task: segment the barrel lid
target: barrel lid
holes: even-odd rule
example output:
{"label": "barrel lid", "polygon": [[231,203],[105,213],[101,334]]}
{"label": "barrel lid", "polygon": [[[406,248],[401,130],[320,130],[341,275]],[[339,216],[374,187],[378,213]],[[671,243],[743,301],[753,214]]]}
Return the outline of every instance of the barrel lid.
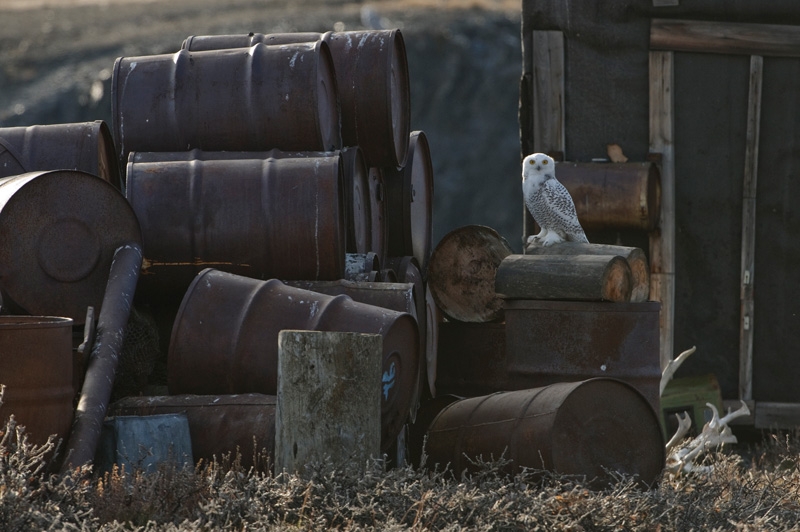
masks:
{"label": "barrel lid", "polygon": [[133,242],[141,244],[141,235],[135,214],[123,195],[109,182],[88,173],[69,170],[33,172],[0,179],[0,284],[6,297],[29,314],[71,317],[76,324],[83,324],[89,305],[100,310],[115,250],[121,245]]}

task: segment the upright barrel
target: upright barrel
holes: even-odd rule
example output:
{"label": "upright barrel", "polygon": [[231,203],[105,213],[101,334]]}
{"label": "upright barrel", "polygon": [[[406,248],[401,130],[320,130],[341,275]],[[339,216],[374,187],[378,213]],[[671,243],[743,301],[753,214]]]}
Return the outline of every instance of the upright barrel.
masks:
{"label": "upright barrel", "polygon": [[282,46],[255,45],[249,48],[193,52],[182,50],[174,54],[118,58],[114,66],[112,81],[112,110],[114,130],[120,160],[124,162],[131,151],[178,151],[195,148],[206,150],[256,151],[277,148],[285,150],[332,150],[342,148],[337,88],[333,64],[327,43],[319,42]]}
{"label": "upright barrel", "polygon": [[113,140],[109,127],[104,121],[98,120],[93,122],[39,125],[0,128],[0,177],[6,177],[30,172],[67,169],[83,171],[102,178],[117,188],[121,188],[121,178]]}
{"label": "upright barrel", "polygon": [[406,421],[415,388],[419,358],[416,322],[412,315],[356,302],[346,295],[329,296],[285,285],[276,279],[261,281],[206,268],[195,278],[185,295],[173,326],[168,358],[168,381],[171,394],[211,394],[256,393],[275,394],[277,390],[278,348],[278,335],[281,330],[289,329],[352,332],[379,334],[383,337],[383,372],[380,387],[382,410],[382,449],[386,450],[394,441]]}
{"label": "upright barrel", "polygon": [[0,316],[0,382],[6,386],[0,407],[0,422],[4,422],[12,413],[19,425],[24,425],[32,443],[43,444],[51,434],[65,440],[69,432],[73,417],[73,401],[76,393],[73,387],[72,330],[73,321],[69,318],[41,316]]}
{"label": "upright barrel", "polygon": [[410,87],[405,43],[400,29],[388,30],[368,30],[341,32],[260,34],[256,33],[233,35],[191,36],[184,41],[183,48],[190,50],[213,50],[252,46],[258,43],[277,45],[321,40],[329,44],[334,62],[342,109],[342,135],[345,146],[361,146],[369,166],[386,167],[400,167],[404,165],[408,151],[408,139],[410,132]]}
{"label": "upright barrel", "polygon": [[460,400],[445,407],[432,422],[427,432],[428,465],[451,463],[456,475],[475,466],[469,461],[482,456],[485,461],[503,456],[511,461],[506,471],[513,473],[524,467],[586,477],[590,481],[603,482],[616,472],[637,476],[642,483],[651,485],[664,467],[664,447],[658,418],[644,397],[631,386],[613,379],[598,378],[574,383],[558,383],[543,388],[506,392]]}
{"label": "upright barrel", "polygon": [[384,183],[386,191],[387,227],[387,246],[389,257],[414,256],[422,272],[426,270],[431,251],[432,229],[433,173],[429,146],[426,135],[421,131],[415,131],[410,134],[407,162],[403,168],[398,170],[390,168],[384,170]]}
{"label": "upright barrel", "polygon": [[105,291],[111,265],[116,249],[125,243],[141,243],[140,231],[136,216],[123,195],[109,182],[84,172],[67,170],[32,172],[0,179],[0,287],[3,293],[3,304],[15,313],[70,317],[77,324],[84,323],[88,306],[93,306],[99,313]]}
{"label": "upright barrel", "polygon": [[165,293],[183,294],[199,271],[209,267],[255,278],[269,278],[333,280],[343,278],[345,252],[342,198],[341,161],[333,157],[310,157],[303,159],[276,159],[192,160],[145,163],[131,162],[128,166],[127,196],[141,224],[144,243],[144,264],[140,286],[142,293],[158,296]]}

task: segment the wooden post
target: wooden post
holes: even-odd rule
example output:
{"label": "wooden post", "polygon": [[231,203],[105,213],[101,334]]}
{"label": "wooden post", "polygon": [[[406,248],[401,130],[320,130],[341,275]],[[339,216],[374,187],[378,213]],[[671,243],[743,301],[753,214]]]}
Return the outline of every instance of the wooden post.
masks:
{"label": "wooden post", "polygon": [[740,292],[741,306],[740,337],[739,398],[746,401],[752,400],[752,373],[754,314],[754,300],[753,293],[755,254],[756,193],[760,124],[761,95],[763,72],[763,56],[752,55],[750,65],[750,78],[746,138],[743,195],[741,270],[741,288]]}
{"label": "wooden post", "polygon": [[343,332],[284,330],[278,334],[278,363],[277,410],[275,432],[275,472],[302,472],[305,465],[329,458],[336,467],[363,467],[368,459],[380,457],[381,419],[381,394],[382,340],[380,335]]}
{"label": "wooden post", "polygon": [[[555,157],[562,160],[565,147],[565,98],[564,37],[561,31],[532,31],[532,103],[531,107],[532,141],[533,152],[541,152],[555,155],[560,153],[562,157]],[[523,202],[523,247],[529,235],[533,234],[534,222]]]}
{"label": "wooden post", "polygon": [[659,228],[651,233],[650,242],[650,264],[651,268],[650,287],[650,300],[661,301],[660,334],[660,356],[662,371],[673,356],[675,269],[675,160],[673,139],[674,121],[674,102],[673,87],[674,73],[672,52],[650,51],[649,56],[650,98],[650,152],[661,154],[661,194]]}

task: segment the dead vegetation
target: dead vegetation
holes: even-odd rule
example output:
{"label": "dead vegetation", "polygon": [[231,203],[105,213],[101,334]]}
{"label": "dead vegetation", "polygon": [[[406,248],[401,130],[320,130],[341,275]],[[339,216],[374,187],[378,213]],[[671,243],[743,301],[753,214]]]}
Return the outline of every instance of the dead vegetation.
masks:
{"label": "dead vegetation", "polygon": [[0,529],[5,531],[54,530],[153,531],[226,530],[632,530],[797,530],[797,516],[800,509],[800,434],[774,434],[767,437],[747,460],[737,453],[711,453],[703,464],[713,466],[712,474],[666,476],[651,490],[640,489],[635,479],[622,477],[602,491],[592,491],[584,480],[532,471],[510,478],[499,473],[503,462],[480,463],[479,474],[454,480],[447,471],[406,468],[385,470],[380,462],[347,470],[320,463],[302,475],[267,475],[245,470],[234,460],[200,465],[194,470],[163,469],[150,474],[113,471],[100,477],[85,469],[68,476],[50,474],[48,458],[56,444],[51,440],[41,447],[28,443],[24,430],[12,418],[6,422],[0,440]]}

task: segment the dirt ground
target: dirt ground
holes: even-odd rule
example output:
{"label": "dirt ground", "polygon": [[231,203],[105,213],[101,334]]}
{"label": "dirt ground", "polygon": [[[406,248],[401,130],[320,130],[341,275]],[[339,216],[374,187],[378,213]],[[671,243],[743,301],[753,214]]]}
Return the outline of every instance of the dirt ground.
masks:
{"label": "dirt ground", "polygon": [[521,248],[522,206],[519,179],[518,87],[521,70],[520,25],[520,1],[505,0],[425,0],[366,2],[339,0],[231,0],[223,3],[216,0],[0,0],[0,126],[78,122],[101,119],[111,122],[110,81],[114,60],[120,56],[135,56],[176,52],[188,35],[258,32],[264,33],[395,28],[402,29],[408,54],[412,99],[412,130],[424,130],[430,142],[435,176],[433,244],[451,229],[474,222],[496,228],[516,250]]}

